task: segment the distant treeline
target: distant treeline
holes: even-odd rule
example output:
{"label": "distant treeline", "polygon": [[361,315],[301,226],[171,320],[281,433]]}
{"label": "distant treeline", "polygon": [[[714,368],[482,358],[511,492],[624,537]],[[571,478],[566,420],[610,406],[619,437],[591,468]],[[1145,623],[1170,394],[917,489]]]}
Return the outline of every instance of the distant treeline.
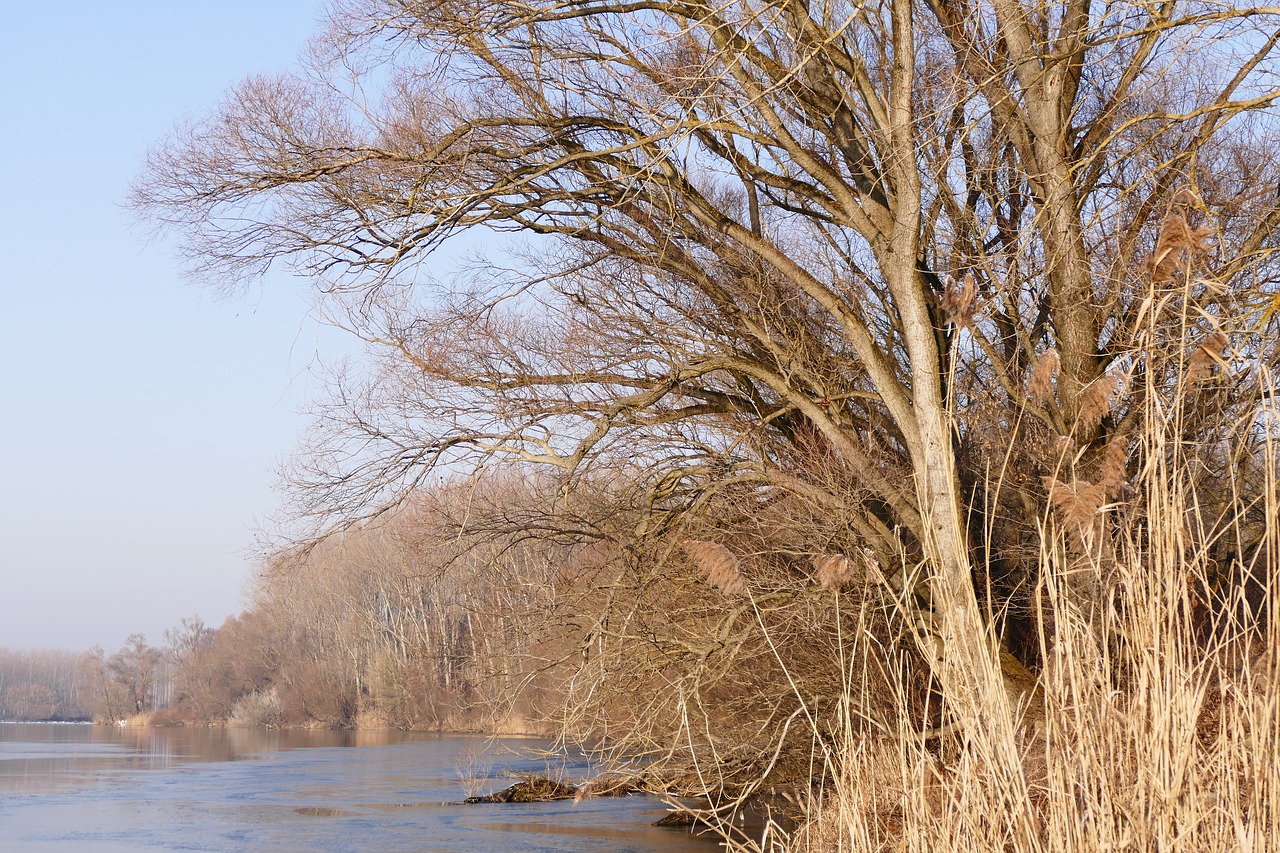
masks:
{"label": "distant treeline", "polygon": [[160,709],[162,721],[213,724],[438,729],[531,730],[558,696],[556,660],[573,648],[572,631],[547,631],[548,620],[567,599],[561,577],[570,569],[570,554],[563,546],[492,530],[460,530],[468,502],[499,500],[512,506],[532,498],[526,484],[506,480],[460,489],[442,488],[375,522],[331,535],[305,549],[288,549],[268,561],[260,574],[249,608],[215,630],[187,624],[167,657],[177,666],[171,695]]}
{"label": "distant treeline", "polygon": [[81,656],[73,652],[50,650],[13,650],[0,648],[0,720],[85,720],[90,716],[89,703],[80,669]]}
{"label": "distant treeline", "polygon": [[568,617],[582,576],[572,586],[562,579],[576,572],[580,561],[555,542],[477,527],[461,535],[462,515],[487,504],[513,511],[535,499],[528,483],[512,479],[453,489],[444,487],[380,521],[332,535],[307,548],[282,551],[262,568],[248,609],[214,629],[193,616],[165,634],[163,646],[152,646],[142,634],[132,634],[114,654],[97,647],[85,652],[0,650],[0,717],[13,720],[127,720],[165,724],[400,728],[404,729],[535,730],[562,698],[558,663],[579,641]]}
{"label": "distant treeline", "polygon": [[538,491],[536,485],[511,476],[455,488],[443,486],[377,521],[328,535],[304,549],[285,549],[263,565],[247,608],[215,629],[195,615],[165,633],[163,646],[152,646],[142,634],[133,634],[112,654],[97,646],[85,653],[0,650],[0,717],[15,720],[86,719],[179,725],[354,727],[507,731],[542,730],[551,710],[563,705],[563,662],[580,643],[573,614],[581,615],[579,592],[590,588],[591,565],[552,537],[525,535],[506,522],[476,524],[483,506],[489,518],[529,511]]}
{"label": "distant treeline", "polygon": [[0,719],[12,721],[116,721],[165,708],[172,704],[180,671],[181,648],[175,645],[188,629],[202,635],[210,633],[197,616],[183,621],[181,628],[166,632],[167,645],[162,648],[149,645],[142,634],[132,634],[118,651],[109,655],[98,646],[84,653],[61,650],[13,650],[0,648]]}

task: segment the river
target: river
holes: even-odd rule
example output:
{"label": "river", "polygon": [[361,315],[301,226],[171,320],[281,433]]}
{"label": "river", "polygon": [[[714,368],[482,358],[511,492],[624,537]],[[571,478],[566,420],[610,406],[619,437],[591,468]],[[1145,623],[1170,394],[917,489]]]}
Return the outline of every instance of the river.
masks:
{"label": "river", "polygon": [[667,810],[659,801],[643,796],[530,804],[458,804],[466,795],[463,778],[488,777],[485,793],[511,783],[508,774],[559,772],[578,782],[589,770],[584,759],[538,758],[532,753],[548,744],[543,740],[393,733],[264,731],[236,729],[122,728],[85,725],[0,723],[0,850],[99,853],[131,851],[444,851],[463,853],[716,853],[717,845],[679,830],[652,827]]}

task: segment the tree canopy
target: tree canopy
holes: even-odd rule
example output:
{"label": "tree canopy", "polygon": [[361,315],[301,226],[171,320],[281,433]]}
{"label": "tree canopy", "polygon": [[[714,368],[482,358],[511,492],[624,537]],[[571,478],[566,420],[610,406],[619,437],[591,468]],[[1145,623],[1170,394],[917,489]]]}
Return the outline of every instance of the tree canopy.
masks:
{"label": "tree canopy", "polygon": [[[1196,541],[1248,550],[1263,470],[1246,464],[1277,364],[1277,73],[1280,10],[1211,1],[885,0],[874,2],[595,0],[338,1],[302,72],[244,81],[207,117],[182,128],[152,152],[132,198],[145,215],[180,233],[193,271],[227,285],[282,264],[314,280],[341,321],[371,344],[375,367],[339,382],[293,475],[301,512],[351,520],[392,505],[436,470],[478,469],[502,459],[552,467],[566,496],[582,481],[636,513],[615,539],[693,541],[690,560],[730,565],[705,539],[739,557],[732,538],[757,505],[783,498],[822,508],[818,539],[789,544],[779,559],[830,584],[837,558],[876,570],[923,627],[922,650],[965,726],[999,726],[1013,711],[978,719],[973,701],[990,702],[1019,666],[994,652],[996,635],[1033,669],[1041,647],[1011,641],[1014,623],[1033,622],[1046,531],[1065,530],[1076,553],[1098,555],[1117,526],[1139,524],[1142,477],[1170,454],[1192,454],[1211,506]],[[464,278],[433,280],[433,253],[463,235],[522,238]],[[1172,444],[1141,440],[1167,431],[1178,408]],[[1101,592],[1081,582],[1074,590],[1086,601]],[[583,521],[583,540],[607,535]]]}

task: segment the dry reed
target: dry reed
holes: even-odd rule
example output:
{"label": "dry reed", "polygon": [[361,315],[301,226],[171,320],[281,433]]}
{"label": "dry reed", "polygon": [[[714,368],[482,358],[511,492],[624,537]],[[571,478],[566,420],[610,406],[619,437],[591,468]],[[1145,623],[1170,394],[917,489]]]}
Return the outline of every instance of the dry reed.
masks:
{"label": "dry reed", "polygon": [[[1172,283],[1179,272],[1190,273],[1195,261],[1211,252],[1215,244],[1213,240],[1215,229],[1210,226],[1193,229],[1188,222],[1184,211],[1179,210],[1169,213],[1162,223],[1152,255],[1147,262],[1147,269],[1154,284]],[[1194,195],[1185,190],[1180,195],[1189,195],[1188,201],[1196,201]]]}
{"label": "dry reed", "polygon": [[1050,348],[1043,353],[1037,361],[1030,375],[1028,382],[1028,395],[1035,404],[1042,405],[1051,398],[1053,391],[1053,383],[1060,367],[1060,356],[1056,348]]}
{"label": "dry reed", "polygon": [[1225,357],[1229,344],[1227,337],[1219,330],[1206,336],[1203,342],[1196,348],[1188,362],[1187,373],[1187,381],[1193,384],[1206,381],[1211,378],[1216,366],[1225,364]]}
{"label": "dry reed", "polygon": [[977,289],[972,273],[966,273],[962,282],[958,284],[953,280],[948,280],[940,301],[940,305],[946,322],[959,328],[964,328],[972,325],[977,313]]}
{"label": "dry reed", "polygon": [[1123,393],[1123,377],[1108,371],[1088,386],[1082,396],[1078,418],[1078,429],[1085,435],[1091,434],[1111,411],[1113,400]]}
{"label": "dry reed", "polygon": [[[847,687],[834,717],[813,727],[815,784],[798,827],[784,840],[775,832],[730,846],[737,850],[848,853],[867,851],[1138,851],[1273,850],[1280,840],[1280,696],[1273,688],[1280,645],[1280,526],[1280,434],[1266,405],[1237,428],[1237,446],[1216,451],[1254,474],[1250,494],[1224,498],[1220,482],[1204,478],[1202,453],[1213,451],[1184,442],[1181,409],[1192,405],[1187,376],[1170,399],[1152,397],[1164,417],[1150,417],[1136,434],[1112,437],[1097,459],[1098,483],[1047,481],[1053,511],[1073,524],[1087,525],[1103,514],[1122,518],[1099,548],[1083,553],[1065,528],[1046,524],[1037,581],[1042,667],[1013,742],[997,743],[987,737],[999,727],[945,728],[921,735],[919,711],[905,687],[900,693],[897,720],[880,726],[865,726],[857,688],[869,676],[853,663],[861,627],[854,627],[841,647]],[[1081,598],[1075,576],[1090,575],[1101,594],[1097,600]],[[1215,539],[1233,561],[1228,571],[1217,565],[1206,542]],[[892,669],[903,661],[889,656],[879,664]],[[1105,505],[1108,494],[1128,503]],[[1271,520],[1260,526],[1245,517]],[[1273,387],[1261,399],[1276,399]]]}
{"label": "dry reed", "polygon": [[708,583],[730,596],[744,595],[747,590],[738,558],[724,546],[717,543],[695,540],[686,540],[681,546],[694,561],[702,572]]}
{"label": "dry reed", "polygon": [[824,589],[831,589],[839,587],[853,579],[852,565],[846,556],[834,554],[827,554],[814,557],[815,577],[820,586]]}

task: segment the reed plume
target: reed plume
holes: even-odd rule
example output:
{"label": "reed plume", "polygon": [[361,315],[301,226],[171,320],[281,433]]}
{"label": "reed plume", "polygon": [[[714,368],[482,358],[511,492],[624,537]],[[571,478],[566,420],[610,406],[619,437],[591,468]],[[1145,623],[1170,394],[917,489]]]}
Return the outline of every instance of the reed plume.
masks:
{"label": "reed plume", "polygon": [[1211,378],[1216,365],[1225,365],[1225,358],[1229,343],[1225,334],[1220,331],[1215,331],[1205,337],[1204,341],[1199,345],[1189,360],[1186,375],[1187,382],[1194,384],[1206,381]]}
{"label": "reed plume", "polygon": [[1094,484],[1081,479],[1069,484],[1064,483],[1051,476],[1047,476],[1042,479],[1049,494],[1049,499],[1051,504],[1067,524],[1084,528],[1091,525],[1097,513],[1105,503],[1107,490],[1106,483]]}
{"label": "reed plume", "polygon": [[728,595],[744,595],[747,590],[745,580],[742,575],[738,558],[723,545],[699,540],[684,540],[682,547],[698,566],[708,583]]}
{"label": "reed plume", "polygon": [[1060,356],[1056,348],[1051,347],[1043,353],[1037,361],[1029,377],[1027,388],[1028,394],[1031,400],[1038,405],[1043,405],[1053,395],[1053,383],[1058,373],[1060,366]]}
{"label": "reed plume", "polygon": [[1196,260],[1212,251],[1214,228],[1207,226],[1197,229],[1192,229],[1183,212],[1179,211],[1166,217],[1162,224],[1152,256],[1148,259],[1146,266],[1154,284],[1171,283],[1178,272],[1189,273]]}
{"label": "reed plume", "polygon": [[1079,429],[1086,435],[1098,427],[1104,417],[1111,412],[1113,398],[1119,394],[1123,384],[1121,378],[1113,373],[1106,373],[1088,386],[1082,397],[1078,420]]}
{"label": "reed plume", "polygon": [[946,322],[960,328],[971,326],[977,312],[976,295],[976,286],[972,273],[966,273],[962,283],[958,285],[953,279],[947,282],[940,304]]}
{"label": "reed plume", "polygon": [[1099,483],[1109,496],[1120,496],[1129,491],[1128,474],[1126,465],[1130,444],[1129,436],[1113,436],[1106,446],[1101,465]]}
{"label": "reed plume", "polygon": [[848,558],[842,555],[834,554],[825,554],[814,557],[815,575],[820,586],[824,589],[838,588],[853,579],[852,565]]}

